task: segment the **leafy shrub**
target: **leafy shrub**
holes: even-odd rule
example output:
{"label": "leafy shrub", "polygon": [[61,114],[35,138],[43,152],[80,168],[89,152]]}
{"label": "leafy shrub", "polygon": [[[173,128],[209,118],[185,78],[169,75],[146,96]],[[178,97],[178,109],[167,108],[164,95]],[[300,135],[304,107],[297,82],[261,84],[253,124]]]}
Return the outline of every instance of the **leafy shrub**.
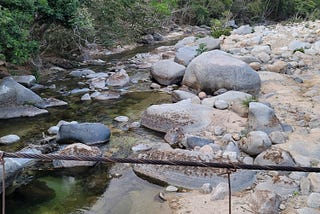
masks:
{"label": "leafy shrub", "polygon": [[225,27],[225,22],[223,25],[222,21],[221,21],[217,19],[213,19],[211,22],[211,34],[214,38],[218,38],[223,35],[228,36],[231,34],[231,30],[233,30],[229,27]]}
{"label": "leafy shrub", "polygon": [[199,43],[199,47],[195,50],[197,51],[197,56],[207,51],[208,51],[208,50],[205,43],[201,43],[200,45]]}

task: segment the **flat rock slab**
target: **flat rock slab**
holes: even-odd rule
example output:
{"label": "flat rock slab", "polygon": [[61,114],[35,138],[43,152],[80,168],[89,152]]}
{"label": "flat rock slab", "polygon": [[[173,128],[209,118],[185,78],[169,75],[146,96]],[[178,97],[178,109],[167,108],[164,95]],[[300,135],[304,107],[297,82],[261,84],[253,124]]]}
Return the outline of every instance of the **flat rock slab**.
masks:
{"label": "flat rock slab", "polygon": [[32,106],[28,106],[27,105],[23,106],[0,106],[0,119],[6,119],[22,117],[33,117],[39,115],[48,113],[48,111],[44,109],[40,109],[36,107]]}
{"label": "flat rock slab", "polygon": [[[220,182],[227,182],[227,176],[221,174],[225,173],[225,169],[197,167],[174,166],[162,165],[154,165],[136,164],[132,167],[136,173],[150,178],[153,180],[157,180],[171,185],[178,186],[190,189],[200,189],[204,183],[209,183],[213,186],[217,186]],[[203,162],[229,162],[229,160],[216,157],[212,154],[204,154],[198,151],[192,151],[177,149],[173,150],[154,150],[140,154],[139,158],[145,159],[166,160],[194,161]],[[247,187],[252,185],[255,180],[256,171],[238,170],[231,174],[231,179],[232,191],[239,191],[244,189]]]}
{"label": "flat rock slab", "polygon": [[68,103],[55,98],[43,98],[43,101],[42,102],[37,104],[36,106],[40,108],[46,108],[50,107],[63,106],[68,105]]}

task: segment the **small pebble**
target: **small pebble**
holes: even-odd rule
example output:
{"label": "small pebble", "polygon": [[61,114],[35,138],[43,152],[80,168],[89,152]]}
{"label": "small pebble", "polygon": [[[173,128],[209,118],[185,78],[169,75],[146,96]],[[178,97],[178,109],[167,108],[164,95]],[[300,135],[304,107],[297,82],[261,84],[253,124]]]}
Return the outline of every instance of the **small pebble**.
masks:
{"label": "small pebble", "polygon": [[118,117],[114,118],[115,121],[120,122],[128,122],[129,120],[130,119],[126,116],[116,116]]}
{"label": "small pebble", "polygon": [[204,92],[200,92],[198,95],[199,98],[202,99],[206,98],[207,96],[208,95]]}
{"label": "small pebble", "polygon": [[169,192],[177,192],[178,190],[178,188],[174,186],[170,185],[171,186],[166,187],[166,191]]}

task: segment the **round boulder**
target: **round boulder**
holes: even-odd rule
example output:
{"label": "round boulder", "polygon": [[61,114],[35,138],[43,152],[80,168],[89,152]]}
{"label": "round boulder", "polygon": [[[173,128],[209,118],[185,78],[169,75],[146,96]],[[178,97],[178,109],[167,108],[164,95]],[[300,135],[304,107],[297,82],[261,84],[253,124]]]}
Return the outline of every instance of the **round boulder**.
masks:
{"label": "round boulder", "polygon": [[212,94],[215,91],[221,88],[225,88],[229,90],[243,91],[249,93],[256,94],[259,92],[261,85],[261,81],[259,76],[257,72],[252,69],[249,65],[242,61],[235,58],[231,55],[219,50],[214,50],[207,52],[203,53],[191,61],[186,70],[182,83],[183,84],[199,91],[203,90]]}
{"label": "round boulder", "polygon": [[78,123],[74,124],[65,124],[61,125],[57,136],[57,142],[60,143],[69,143],[80,142],[85,144],[90,145],[107,142],[110,138],[110,129],[105,126],[104,124],[98,123]]}
{"label": "round boulder", "polygon": [[152,66],[151,75],[157,82],[163,85],[169,85],[179,83],[182,79],[185,71],[185,67],[184,66],[174,62],[171,60],[162,60],[158,62],[157,62]]}
{"label": "round boulder", "polygon": [[250,155],[257,155],[269,148],[270,148],[272,144],[271,141],[266,133],[261,131],[253,131],[249,133],[246,140],[242,140],[239,145],[241,149],[242,150]]}

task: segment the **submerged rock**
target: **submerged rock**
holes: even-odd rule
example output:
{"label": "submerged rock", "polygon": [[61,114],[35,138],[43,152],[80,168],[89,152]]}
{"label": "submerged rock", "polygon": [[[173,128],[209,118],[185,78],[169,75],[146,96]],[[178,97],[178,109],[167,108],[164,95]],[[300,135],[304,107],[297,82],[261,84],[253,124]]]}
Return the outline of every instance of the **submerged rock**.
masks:
{"label": "submerged rock", "polygon": [[57,136],[57,142],[60,143],[69,143],[80,142],[85,144],[90,145],[101,143],[103,143],[109,141],[111,133],[110,134],[110,129],[103,124],[101,123],[77,123],[73,124],[65,124],[61,125]]}

